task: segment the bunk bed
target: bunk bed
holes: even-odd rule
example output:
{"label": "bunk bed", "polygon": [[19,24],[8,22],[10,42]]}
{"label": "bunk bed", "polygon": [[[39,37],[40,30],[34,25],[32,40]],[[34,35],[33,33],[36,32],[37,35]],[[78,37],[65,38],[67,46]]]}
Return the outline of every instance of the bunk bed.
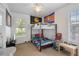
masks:
{"label": "bunk bed", "polygon": [[[55,39],[50,39],[44,36],[44,30],[52,30],[53,31],[54,29],[54,37],[52,36],[54,38],[55,38],[55,36],[57,32],[57,24],[47,25],[43,24],[42,26],[42,24],[40,25],[34,24],[36,25],[31,26],[31,40],[32,38],[31,42],[39,49],[40,52],[43,48],[51,46],[52,47],[54,42],[56,41],[54,41]],[[36,33],[32,33],[35,32],[32,30],[35,30]]]}

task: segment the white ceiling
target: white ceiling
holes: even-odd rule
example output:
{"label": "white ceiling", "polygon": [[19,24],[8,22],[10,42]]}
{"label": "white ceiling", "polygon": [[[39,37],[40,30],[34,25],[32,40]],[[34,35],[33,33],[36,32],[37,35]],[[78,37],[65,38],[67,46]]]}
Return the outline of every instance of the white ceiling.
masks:
{"label": "white ceiling", "polygon": [[45,16],[46,16],[52,13],[58,9],[68,4],[64,3],[39,3],[43,6],[43,10],[41,12],[37,13],[32,9],[32,7],[34,3],[8,3],[8,6],[12,12],[23,13],[28,15],[37,16],[39,17],[40,15],[40,17]]}

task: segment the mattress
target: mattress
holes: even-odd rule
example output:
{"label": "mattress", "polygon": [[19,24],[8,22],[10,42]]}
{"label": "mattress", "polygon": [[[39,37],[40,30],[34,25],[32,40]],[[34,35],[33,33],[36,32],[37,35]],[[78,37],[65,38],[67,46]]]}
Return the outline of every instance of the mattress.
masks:
{"label": "mattress", "polygon": [[[33,43],[37,46],[41,46],[40,45],[42,46],[50,44],[51,44],[55,41],[49,39],[37,38],[34,37],[33,39]],[[41,41],[41,45],[40,43]]]}

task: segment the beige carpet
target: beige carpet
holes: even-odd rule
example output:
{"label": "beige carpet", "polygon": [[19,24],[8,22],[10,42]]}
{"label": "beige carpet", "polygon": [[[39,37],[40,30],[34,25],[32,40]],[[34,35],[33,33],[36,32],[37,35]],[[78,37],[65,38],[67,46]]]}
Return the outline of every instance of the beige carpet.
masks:
{"label": "beige carpet", "polygon": [[52,47],[44,49],[40,52],[39,52],[35,46],[31,43],[23,43],[25,44],[20,44],[16,45],[16,51],[15,56],[66,56],[66,54],[61,52],[60,53],[57,51],[51,48]]}

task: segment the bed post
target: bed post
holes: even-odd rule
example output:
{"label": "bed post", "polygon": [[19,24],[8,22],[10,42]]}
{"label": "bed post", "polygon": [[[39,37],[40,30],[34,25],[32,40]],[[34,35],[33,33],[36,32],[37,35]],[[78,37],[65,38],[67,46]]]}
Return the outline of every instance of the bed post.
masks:
{"label": "bed post", "polygon": [[55,31],[56,29],[55,34],[57,34],[57,24],[55,24]]}
{"label": "bed post", "polygon": [[41,53],[42,50],[41,45],[39,50]]}
{"label": "bed post", "polygon": [[32,25],[31,27],[31,43],[32,41]]}

